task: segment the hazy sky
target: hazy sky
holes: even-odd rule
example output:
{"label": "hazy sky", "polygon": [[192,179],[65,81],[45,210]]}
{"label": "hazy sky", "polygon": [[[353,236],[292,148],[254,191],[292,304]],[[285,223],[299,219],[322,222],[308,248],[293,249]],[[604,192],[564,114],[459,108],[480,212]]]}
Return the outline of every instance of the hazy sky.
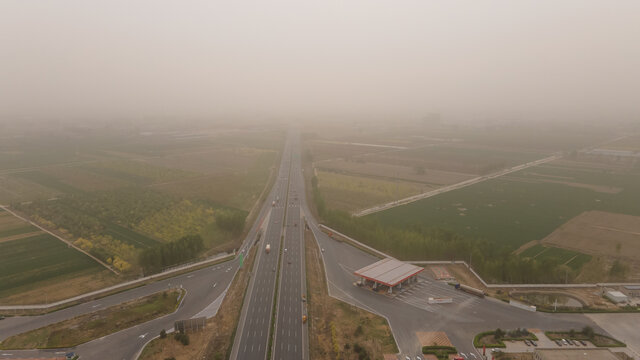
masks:
{"label": "hazy sky", "polygon": [[433,111],[457,118],[508,117],[523,119],[549,118],[630,119],[640,117],[640,0],[432,1],[306,0],[284,1],[128,1],[2,0],[0,4],[0,119],[48,118],[172,117],[176,118],[230,116],[293,118],[357,117],[418,118]]}

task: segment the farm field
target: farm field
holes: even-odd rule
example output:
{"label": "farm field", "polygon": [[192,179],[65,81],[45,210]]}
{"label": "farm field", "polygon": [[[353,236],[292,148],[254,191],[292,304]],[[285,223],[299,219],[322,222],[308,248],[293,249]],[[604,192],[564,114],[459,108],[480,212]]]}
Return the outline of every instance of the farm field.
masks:
{"label": "farm field", "polygon": [[605,145],[605,146],[601,147],[605,149],[618,150],[627,151],[640,152],[640,134],[630,136],[626,137],[614,142]]}
{"label": "farm field", "polygon": [[529,257],[541,260],[553,258],[557,259],[561,264],[566,265],[576,271],[580,270],[582,266],[591,260],[591,256],[583,253],[560,248],[554,247],[549,247],[540,245],[536,245],[527,249],[518,255],[521,257]]}
{"label": "farm field", "polygon": [[476,175],[482,175],[516,165],[540,159],[549,156],[548,152],[527,151],[504,148],[477,146],[465,144],[442,144],[444,145],[420,147],[381,154],[368,155],[364,157],[365,161],[387,164],[400,164],[411,168],[420,167],[427,169]]}
{"label": "farm field", "polygon": [[[423,187],[425,192],[511,167],[547,157],[560,152],[568,152],[613,138],[614,135],[600,129],[571,129],[553,126],[542,127],[514,126],[455,126],[426,122],[422,123],[401,123],[392,127],[380,124],[352,125],[325,124],[322,128],[308,128],[304,138],[304,149],[306,160],[311,162],[313,170],[378,180],[393,183],[398,180]],[[338,210],[356,212],[364,209],[363,202],[369,207],[399,199],[404,196],[385,197],[388,201],[361,199],[362,192],[342,190],[340,196],[327,193],[328,206]],[[331,199],[340,198],[340,202]]]}
{"label": "farm field", "polygon": [[318,171],[318,179],[319,187],[329,207],[350,211],[368,207],[381,202],[391,201],[395,199],[409,196],[430,190],[429,186],[417,183],[402,181],[392,181],[361,176],[347,175],[332,172],[322,171]]}
{"label": "farm field", "polygon": [[414,182],[436,187],[464,181],[473,177],[472,175],[460,173],[443,171],[432,169],[418,169],[400,165],[359,161],[331,160],[330,161],[322,162],[316,164],[316,168],[320,170],[337,172],[352,175],[367,176],[379,179],[393,180],[396,179]]}
{"label": "farm field", "polygon": [[29,224],[14,216],[10,213],[1,209],[0,210],[0,242],[8,240],[15,237],[39,231],[40,230],[36,228]]}
{"label": "farm field", "polygon": [[[516,248],[529,241],[543,239],[564,223],[585,211],[596,210],[635,215],[640,215],[640,209],[637,205],[640,200],[640,172],[630,169],[624,172],[605,171],[580,167],[561,166],[557,166],[553,163],[528,169],[500,178],[480,183],[369,216],[386,225],[400,227],[415,224],[428,225],[450,230],[470,238],[487,239]],[[553,180],[549,181],[549,176],[554,176]],[[557,181],[558,177],[563,177],[562,181]],[[616,191],[608,191],[615,187]]]}
{"label": "farm field", "polygon": [[[99,275],[105,278],[106,282],[110,281],[109,271],[89,257],[68,246],[59,240],[48,234],[41,234],[26,238],[10,241],[0,242],[0,303],[6,303],[8,296],[28,291],[40,286],[46,286],[54,284],[62,284],[72,278],[82,277],[86,279]],[[79,293],[77,288],[72,289],[66,288],[66,294],[49,293],[48,301],[53,301],[59,295],[66,297]],[[88,284],[84,288],[103,285],[105,281]],[[43,296],[39,296],[37,300],[43,300]]]}
{"label": "farm field", "polygon": [[[63,287],[58,287],[60,278],[79,289],[95,288],[134,277],[141,272],[140,254],[146,249],[160,247],[188,236],[200,236],[204,247],[194,257],[204,257],[233,248],[242,230],[244,219],[256,203],[272,173],[284,138],[284,132],[277,127],[265,128],[258,126],[239,127],[227,125],[178,131],[170,127],[151,125],[145,130],[122,123],[111,128],[62,126],[54,126],[50,129],[18,128],[5,132],[0,146],[0,203],[61,236],[112,267],[123,275],[117,278],[102,267],[81,269],[79,259],[59,264],[50,259],[23,263],[30,269],[43,275],[43,281],[26,276],[22,281],[18,273],[1,280],[0,298],[9,301],[30,301],[25,294],[38,297],[37,289],[47,289],[49,299],[65,296]],[[0,211],[0,244],[24,257],[34,255],[17,247],[15,239],[28,248],[36,235],[43,235],[38,229],[25,224],[14,224],[15,219]],[[75,249],[54,249],[51,254],[62,251],[62,255],[69,257]],[[41,239],[46,246],[54,245]]]}
{"label": "farm field", "polygon": [[620,258],[636,261],[640,258],[640,217],[599,211],[587,211],[571,219],[542,240],[542,244],[576,250],[590,254]]}

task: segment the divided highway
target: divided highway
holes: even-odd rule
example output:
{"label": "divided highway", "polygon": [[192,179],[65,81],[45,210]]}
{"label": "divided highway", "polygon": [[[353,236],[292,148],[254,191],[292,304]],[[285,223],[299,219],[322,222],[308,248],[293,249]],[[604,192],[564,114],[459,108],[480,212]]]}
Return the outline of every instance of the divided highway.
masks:
{"label": "divided highway", "polygon": [[305,274],[303,233],[304,225],[301,214],[301,202],[300,197],[305,195],[303,186],[304,182],[302,178],[298,135],[293,137],[292,144],[294,151],[292,157],[290,178],[287,205],[286,222],[283,257],[279,286],[274,345],[272,351],[272,360],[295,360],[308,358],[308,341],[307,328],[302,319],[303,315],[306,315],[305,307],[306,295],[306,278]]}
{"label": "divided highway", "polygon": [[[266,232],[257,246],[257,257],[252,276],[245,299],[231,355],[231,359],[266,359],[268,353],[269,339],[270,334],[279,257],[281,248],[281,240],[283,233],[283,224],[286,207],[286,198],[288,189],[291,164],[291,155],[292,147],[289,139],[283,151],[278,177],[274,186],[275,190],[267,201],[273,204],[268,220]],[[271,251],[265,250],[268,244]]]}

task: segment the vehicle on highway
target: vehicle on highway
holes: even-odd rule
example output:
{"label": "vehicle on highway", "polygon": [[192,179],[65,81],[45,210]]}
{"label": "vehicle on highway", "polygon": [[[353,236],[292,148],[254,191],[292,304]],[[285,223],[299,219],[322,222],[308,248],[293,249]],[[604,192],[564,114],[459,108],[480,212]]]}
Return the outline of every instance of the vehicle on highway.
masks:
{"label": "vehicle on highway", "polygon": [[266,244],[265,250],[267,254],[269,254],[271,249],[270,244]]}

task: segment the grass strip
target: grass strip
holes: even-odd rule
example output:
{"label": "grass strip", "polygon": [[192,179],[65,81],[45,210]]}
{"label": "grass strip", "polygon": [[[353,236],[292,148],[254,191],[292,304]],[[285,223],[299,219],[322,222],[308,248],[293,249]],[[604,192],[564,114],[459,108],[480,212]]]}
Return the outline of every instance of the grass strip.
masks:
{"label": "grass strip", "polygon": [[0,344],[0,348],[4,349],[63,348],[72,347],[151,320],[174,312],[181,298],[184,294],[184,290],[168,290],[117,305],[33,330],[9,337]]}

